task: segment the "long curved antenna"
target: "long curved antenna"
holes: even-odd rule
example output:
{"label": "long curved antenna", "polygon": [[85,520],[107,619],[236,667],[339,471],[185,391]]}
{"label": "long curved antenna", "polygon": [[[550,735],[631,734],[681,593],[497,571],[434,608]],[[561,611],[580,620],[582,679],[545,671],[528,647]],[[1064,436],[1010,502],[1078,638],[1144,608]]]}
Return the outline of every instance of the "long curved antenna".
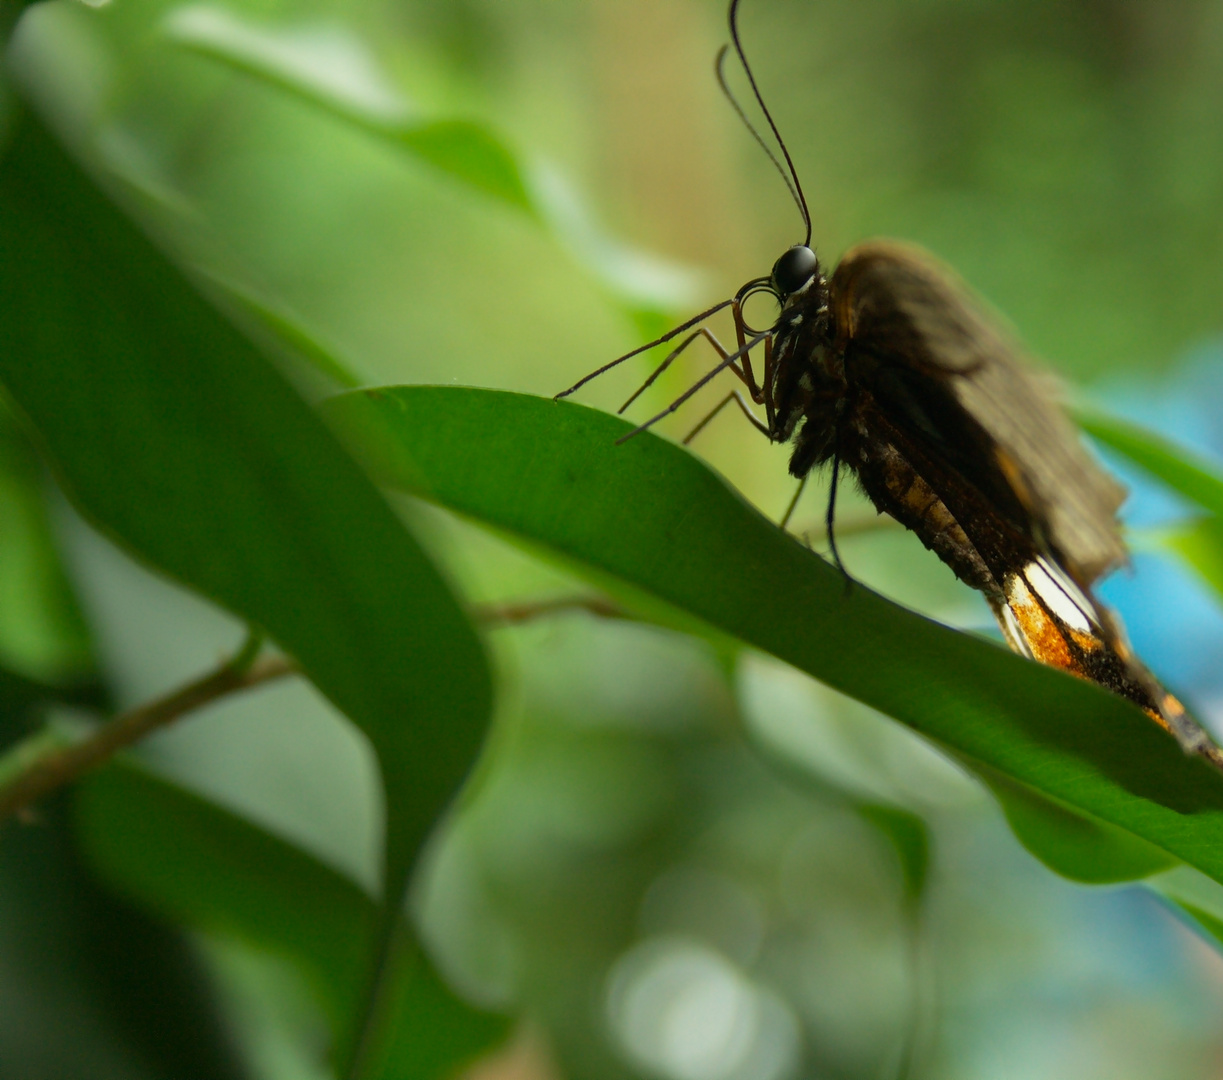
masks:
{"label": "long curved antenna", "polygon": [[725,44],[718,52],[715,62],[715,73],[721,90],[738,116],[780,175],[796,205],[806,221],[806,214],[804,206],[798,195],[791,177],[748,117],[727,83],[724,70],[724,60],[731,46]]}
{"label": "long curved antenna", "polygon": [[737,24],[737,11],[740,0],[731,0],[728,16],[729,27],[732,42],[756,99],[780,148],[792,179],[799,206],[804,218],[806,229],[805,246],[809,246],[811,238],[811,218],[804,194],[793,162],[785,143],[761,94],[741,44]]}
{"label": "long curved antenna", "polygon": [[555,401],[570,395],[587,383],[623,362],[658,345],[666,342],[722,309],[734,303],[734,299],[728,299],[714,305],[708,309],[669,331],[653,341],[638,347],[606,364],[585,376],[572,386],[554,396]]}

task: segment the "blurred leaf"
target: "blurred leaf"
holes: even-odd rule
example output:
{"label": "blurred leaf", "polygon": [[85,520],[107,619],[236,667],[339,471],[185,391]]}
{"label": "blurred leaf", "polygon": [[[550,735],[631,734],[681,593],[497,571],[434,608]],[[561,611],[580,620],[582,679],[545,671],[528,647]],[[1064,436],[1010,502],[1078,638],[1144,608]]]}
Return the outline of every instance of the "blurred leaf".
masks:
{"label": "blurred leaf", "polygon": [[0,655],[9,666],[51,681],[78,679],[93,668],[92,650],[85,624],[60,560],[44,500],[47,487],[34,450],[7,404],[0,400]]}
{"label": "blurred leaf", "polygon": [[929,830],[921,817],[907,810],[883,804],[860,804],[856,808],[861,816],[881,831],[890,841],[896,853],[902,870],[907,901],[918,902],[923,895],[929,869],[930,853]]}
{"label": "blurred leaf", "polygon": [[1218,466],[1189,449],[1131,422],[1094,411],[1075,410],[1074,417],[1088,434],[1125,457],[1181,495],[1219,517],[1223,517],[1223,477]]}
{"label": "blurred leaf", "polygon": [[1223,597],[1223,522],[1214,517],[1203,517],[1183,524],[1159,531],[1156,540],[1164,548],[1173,552],[1198,574],[1207,585],[1214,590],[1216,597]]}
{"label": "blurred leaf", "polygon": [[1181,866],[1150,879],[1144,883],[1166,901],[1217,949],[1223,950],[1223,887],[1190,867]]}
{"label": "blurred leaf", "polygon": [[367,733],[379,756],[387,805],[384,887],[395,908],[420,844],[472,763],[491,707],[490,675],[478,637],[434,568],[367,479],[284,380],[90,183],[31,116],[26,116],[0,167],[0,377],[45,444],[66,489],[83,513],[136,554],[267,631],[296,658],[317,687]]}
{"label": "blurred leaf", "polygon": [[971,765],[982,763],[1034,790],[1141,838],[1223,880],[1223,780],[1201,761],[1188,759],[1173,741],[1135,707],[1099,688],[1020,658],[986,641],[948,629],[899,607],[860,585],[847,594],[838,572],[753,510],[712,471],[681,449],[647,432],[621,447],[614,440],[632,429],[625,421],[577,405],[500,392],[458,388],[418,387],[353,392],[328,401],[324,410],[387,482],[539,543],[605,575],[614,575],[915,728]]}
{"label": "blurred leaf", "polygon": [[508,1018],[478,1011],[455,996],[444,983],[434,967],[417,947],[409,959],[406,973],[396,991],[393,1018],[390,1024],[390,1041],[380,1065],[374,1075],[385,1080],[400,1080],[405,1077],[427,1080],[451,1080],[460,1068],[504,1042],[509,1037],[511,1024]]}
{"label": "blurred leaf", "polygon": [[1143,878],[1175,865],[1178,860],[1162,849],[1121,828],[1065,806],[995,771],[977,768],[996,797],[1013,832],[1027,850],[1052,870],[1070,879],[1089,884],[1106,884]]}
{"label": "blurred leaf", "polygon": [[179,8],[168,15],[163,27],[173,42],[282,88],[394,144],[467,185],[532,215],[536,214],[518,163],[501,139],[485,126],[468,120],[421,120],[413,117],[406,99],[383,79],[375,62],[361,43],[337,26],[274,30],[257,27],[219,6],[199,4]]}
{"label": "blurred leaf", "polygon": [[922,900],[930,864],[930,838],[928,826],[923,818],[913,812],[893,804],[863,800],[856,785],[816,774],[807,762],[800,761],[786,752],[782,746],[766,741],[752,740],[753,750],[764,758],[773,770],[788,776],[801,787],[810,789],[823,798],[843,802],[883,835],[895,852],[901,871],[904,895],[907,902],[913,904]]}
{"label": "blurred leaf", "polygon": [[[341,1033],[362,987],[378,921],[375,905],[353,882],[292,846],[206,800],[131,765],[116,763],[81,786],[76,805],[81,842],[101,874],[117,888],[178,923],[233,937],[284,956],[299,968],[316,994],[336,1032]],[[446,988],[423,955],[414,949],[401,985],[395,989],[391,1053],[377,1075],[442,1079],[505,1036],[509,1022],[471,1009]]]}
{"label": "blurred leaf", "polygon": [[349,1019],[352,1003],[360,994],[376,917],[375,904],[348,879],[251,824],[130,764],[116,763],[82,783],[77,798],[78,831],[85,851],[112,887],[143,902],[175,922],[229,935],[273,950],[294,960],[302,969],[337,1031]]}
{"label": "blurred leaf", "polygon": [[[45,479],[35,452],[8,403],[0,398],[0,659],[0,749],[29,732],[39,707],[53,702],[103,710],[109,704],[106,691],[96,673],[88,631],[57,550],[45,500],[51,486]],[[7,755],[0,759],[0,774],[12,763]]]}
{"label": "blurred leaf", "polygon": [[660,336],[674,324],[670,311],[694,308],[705,295],[701,272],[624,244],[606,234],[595,222],[577,190],[558,170],[538,162],[528,172],[528,186],[539,213],[558,241],[580,265],[584,266],[619,300],[646,341]]}
{"label": "blurred leaf", "polygon": [[355,389],[364,381],[329,349],[303,329],[300,322],[273,308],[236,283],[212,278],[213,282],[238,306],[239,312],[250,316],[255,324],[254,329],[268,331],[277,343],[288,348],[294,355],[310,364],[330,380],[333,387]]}
{"label": "blurred leaf", "polygon": [[411,116],[411,105],[385,80],[363,44],[339,27],[265,29],[254,25],[218,6],[194,4],[173,10],[164,22],[165,33],[176,43],[285,90],[436,167],[456,179],[528,214],[547,226],[572,256],[603,282],[637,321],[647,321],[661,311],[695,305],[700,295],[698,274],[690,269],[630,247],[605,235],[593,222],[577,191],[554,169],[540,163],[525,165],[488,126],[469,120],[419,120]]}
{"label": "blurred leaf", "polygon": [[40,822],[34,826],[10,820],[0,827],[0,994],[0,1074],[7,1080],[44,1080],[62,1077],[74,1080],[159,1080],[179,1076],[200,1080],[240,1080],[247,1075],[217,1005],[212,986],[188,942],[180,934],[151,919],[105,890],[88,870],[76,844],[63,800],[54,798],[40,809]]}
{"label": "blurred leaf", "polygon": [[[27,757],[34,749],[24,745],[22,737],[29,734],[42,706],[58,704],[101,710],[109,707],[109,694],[100,679],[93,675],[59,683],[49,683],[33,679],[0,667],[0,752],[0,787],[14,774],[15,757]],[[63,737],[47,731],[47,745],[62,745]],[[11,744],[22,740],[16,747]]]}
{"label": "blurred leaf", "polygon": [[1156,532],[1153,540],[1182,559],[1219,595],[1223,596],[1223,469],[1193,451],[1139,425],[1097,412],[1078,410],[1075,417],[1087,432],[1103,444],[1116,451],[1179,494],[1213,515]]}
{"label": "blurred leaf", "polygon": [[[4,45],[22,13],[38,0],[0,0],[0,48]],[[0,78],[0,94],[3,94],[3,82]]]}

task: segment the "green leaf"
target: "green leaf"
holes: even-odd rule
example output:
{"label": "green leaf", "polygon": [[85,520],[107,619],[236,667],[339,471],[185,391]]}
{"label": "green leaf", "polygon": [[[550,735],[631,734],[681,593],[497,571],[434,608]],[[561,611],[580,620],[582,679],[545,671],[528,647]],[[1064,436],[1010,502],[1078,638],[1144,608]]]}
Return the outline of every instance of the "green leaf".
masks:
{"label": "green leaf", "polygon": [[11,668],[48,681],[75,681],[93,671],[92,649],[85,623],[59,557],[45,502],[47,487],[34,450],[9,406],[0,400],[0,658]]}
{"label": "green leaf", "polygon": [[[0,48],[5,44],[13,29],[22,14],[26,9],[34,4],[38,0],[0,0]],[[4,87],[0,84],[0,94]]]}
{"label": "green leaf", "polygon": [[164,31],[177,44],[272,84],[379,137],[387,139],[433,167],[487,195],[534,216],[535,209],[516,158],[500,138],[483,124],[467,120],[426,120],[413,117],[407,101],[382,79],[373,61],[359,44],[335,27],[296,30],[260,28],[217,6],[199,4],[178,8],[165,20]]}
{"label": "green leaf", "polygon": [[516,160],[497,136],[480,123],[468,120],[438,120],[411,124],[403,124],[388,128],[383,133],[426,162],[474,188],[534,215],[535,211]]}
{"label": "green leaf", "polygon": [[1223,522],[1213,517],[1204,517],[1159,531],[1155,538],[1159,545],[1175,554],[1201,578],[1215,593],[1217,597],[1223,597]]}
{"label": "green leaf", "polygon": [[95,867],[116,890],[138,899],[174,922],[229,935],[276,952],[297,962],[337,1030],[348,1020],[363,988],[363,974],[376,921],[375,905],[354,883],[295,848],[201,798],[128,764],[116,763],[81,784],[77,799],[78,834]]}
{"label": "green leaf", "polygon": [[473,761],[491,708],[491,678],[479,639],[438,573],[365,476],[281,376],[99,192],[31,116],[26,116],[0,166],[0,378],[39,436],[68,494],[86,516],[139,557],[265,630],[295,657],[316,686],[366,733],[377,751],[386,793],[384,888],[396,907],[415,853]]}
{"label": "green leaf", "polygon": [[414,116],[408,102],[383,77],[362,43],[336,28],[271,28],[258,26],[216,5],[193,4],[173,10],[162,25],[167,36],[179,45],[292,94],[517,210],[523,210],[550,230],[564,248],[602,282],[636,321],[648,320],[660,311],[692,306],[699,300],[698,273],[662,258],[631,248],[607,236],[596,226],[577,192],[557,171],[541,163],[524,163],[490,127],[477,121],[451,118],[424,120]]}
{"label": "green leaf", "polygon": [[118,897],[92,874],[75,838],[66,800],[56,797],[42,805],[36,826],[9,819],[0,826],[0,990],[10,1006],[0,1011],[0,1060],[6,1080],[71,1077],[75,1080],[164,1080],[176,1076],[215,1080],[249,1080],[212,987],[187,936],[147,916]]}
{"label": "green leaf", "polygon": [[1081,426],[1098,441],[1116,451],[1179,494],[1204,509],[1211,515],[1157,532],[1152,541],[1175,554],[1200,576],[1218,595],[1223,596],[1223,474],[1219,466],[1193,451],[1139,425],[1094,411],[1078,410],[1075,415]]}
{"label": "green leaf", "polygon": [[1189,867],[1181,866],[1152,878],[1144,883],[1166,901],[1217,949],[1223,950],[1223,886]]}
{"label": "green leaf", "polygon": [[978,765],[978,771],[995,795],[1013,832],[1025,848],[1048,867],[1063,876],[1087,884],[1106,884],[1143,878],[1176,865],[1178,860],[1162,849],[1121,828],[1075,810],[1008,777]]}
{"label": "green leaf", "polygon": [[[338,1035],[351,1021],[352,1004],[360,998],[378,921],[375,905],[353,882],[283,841],[207,801],[130,764],[115,764],[82,785],[77,801],[78,834],[94,866],[113,887],[177,923],[228,936],[271,951],[291,961],[305,977]],[[507,1019],[478,1012],[452,995],[420,951],[413,949],[401,983],[393,989],[392,1051],[376,1075],[443,1079],[505,1036]]]}
{"label": "green leaf", "polygon": [[239,313],[251,317],[256,333],[261,330],[271,334],[274,341],[288,348],[291,354],[311,365],[331,381],[333,388],[355,389],[364,381],[332,350],[326,347],[302,327],[300,322],[277,310],[234,282],[213,279],[213,283],[238,307]]}
{"label": "green leaf", "polygon": [[906,899],[911,903],[917,903],[923,896],[929,868],[930,854],[929,830],[921,817],[909,811],[890,805],[874,803],[856,805],[857,812],[886,836],[895,850],[901,867]]}
{"label": "green leaf", "polygon": [[988,642],[948,629],[889,602],[859,584],[847,592],[837,571],[753,510],[714,473],[687,452],[648,433],[617,447],[614,440],[631,429],[623,420],[572,404],[472,388],[418,387],[349,392],[326,403],[325,411],[384,481],[536,542],[604,575],[611,575],[817,677],[834,688],[897,718],[972,765],[984,765],[1101,822],[1117,827],[1223,880],[1223,780],[1201,761],[1185,758],[1176,743],[1134,706],[1092,685],[1022,659]]}
{"label": "green leaf", "polygon": [[1116,451],[1176,492],[1218,517],[1223,517],[1223,478],[1217,466],[1193,451],[1139,425],[1098,412],[1080,409],[1074,412],[1075,418],[1087,433],[1104,445]]}

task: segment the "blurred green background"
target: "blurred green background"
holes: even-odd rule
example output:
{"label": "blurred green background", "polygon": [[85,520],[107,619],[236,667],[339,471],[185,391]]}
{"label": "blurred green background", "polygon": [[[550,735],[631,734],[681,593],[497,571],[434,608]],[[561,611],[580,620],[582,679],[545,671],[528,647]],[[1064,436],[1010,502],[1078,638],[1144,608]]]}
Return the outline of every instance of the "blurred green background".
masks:
{"label": "blurred green background", "polygon": [[[1056,878],[1018,847],[989,796],[953,764],[898,727],[773,661],[650,627],[571,614],[491,634],[501,688],[495,727],[473,783],[435,839],[413,903],[438,968],[467,1000],[514,1018],[512,1042],[472,1069],[480,1080],[628,1077],[686,1080],[889,1077],[913,1040],[914,1077],[1207,1078],[1223,1069],[1223,962],[1145,888],[1083,888]],[[416,0],[188,5],[120,0],[98,7],[56,0],[25,15],[8,62],[74,147],[124,184],[124,198],[177,258],[299,327],[367,383],[460,383],[549,394],[767,269],[802,232],[783,186],[717,91],[711,60],[726,35],[722,0]],[[1083,391],[1217,453],[1223,352],[1223,5],[1215,0],[921,0],[743,0],[743,40],[809,194],[817,250],[829,265],[856,240],[887,234],[927,245],[1006,315],[1038,356]],[[241,935],[188,920],[186,943],[166,929],[162,955],[198,954],[190,993],[220,1003],[170,1027],[163,1054],[132,1051],[131,1014],[157,1014],[79,941],[90,918],[117,925],[90,870],[61,871],[33,826],[3,848],[0,890],[0,1072],[11,1077],[323,1077],[321,1007],[291,965]],[[375,889],[380,798],[369,745],[307,687],[285,684],[190,717],[140,750],[146,768],[310,854],[369,893]],[[135,565],[55,499],[52,516],[96,649],[121,708],[176,687],[240,640],[238,624]],[[1222,698],[1223,623],[1213,601],[1161,555],[1149,554],[1110,589],[1145,657],[1210,719]],[[845,561],[858,578],[944,622],[984,630],[986,605],[901,531],[852,528],[874,516],[856,493],[842,503]],[[478,193],[351,119],[352,115],[473,119],[499,133],[525,166],[533,213]],[[574,591],[566,572],[462,521],[405,500],[398,505],[469,599],[490,602]],[[784,454],[728,412],[694,447],[774,519],[792,494]],[[9,665],[35,675],[73,663],[63,630],[0,616],[0,649]],[[931,830],[929,881],[914,882],[863,803],[906,806]],[[649,368],[646,360],[590,385],[582,400],[614,409]],[[639,410],[646,417],[711,363],[694,348]],[[159,908],[102,843],[91,857],[110,887]],[[1148,530],[1182,511],[1139,488],[1130,521]],[[822,488],[813,483],[795,520],[818,534]],[[666,430],[681,435],[718,391],[712,387]],[[327,383],[288,359],[308,396]]]}

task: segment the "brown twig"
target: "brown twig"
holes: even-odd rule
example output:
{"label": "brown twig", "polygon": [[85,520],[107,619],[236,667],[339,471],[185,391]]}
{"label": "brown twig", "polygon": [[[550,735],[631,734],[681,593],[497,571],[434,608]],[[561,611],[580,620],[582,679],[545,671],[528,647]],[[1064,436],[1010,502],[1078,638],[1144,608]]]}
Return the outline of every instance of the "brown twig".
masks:
{"label": "brown twig", "polygon": [[[186,714],[229,695],[299,672],[294,662],[281,656],[254,659],[261,641],[253,636],[238,654],[208,674],[163,697],[113,717],[79,741],[65,746],[49,744],[45,730],[6,753],[4,761],[13,761],[15,775],[7,782],[0,782],[0,822],[107,761],[113,755]],[[491,625],[516,625],[538,618],[579,609],[606,618],[632,618],[622,608],[600,597],[571,596],[535,602],[481,605],[473,611],[477,621]]]}
{"label": "brown twig", "polygon": [[284,677],[298,670],[291,660],[280,657],[269,657],[242,666],[231,660],[207,675],[165,696],[116,716],[76,743],[41,756],[0,790],[0,821],[28,807],[34,802],[106,761],[114,754],[181,716],[239,690],[246,689]]}
{"label": "brown twig", "polygon": [[538,618],[573,611],[584,611],[604,618],[633,619],[631,615],[614,603],[603,598],[590,596],[568,596],[546,600],[501,604],[477,605],[472,613],[477,622],[492,625],[517,625]]}

